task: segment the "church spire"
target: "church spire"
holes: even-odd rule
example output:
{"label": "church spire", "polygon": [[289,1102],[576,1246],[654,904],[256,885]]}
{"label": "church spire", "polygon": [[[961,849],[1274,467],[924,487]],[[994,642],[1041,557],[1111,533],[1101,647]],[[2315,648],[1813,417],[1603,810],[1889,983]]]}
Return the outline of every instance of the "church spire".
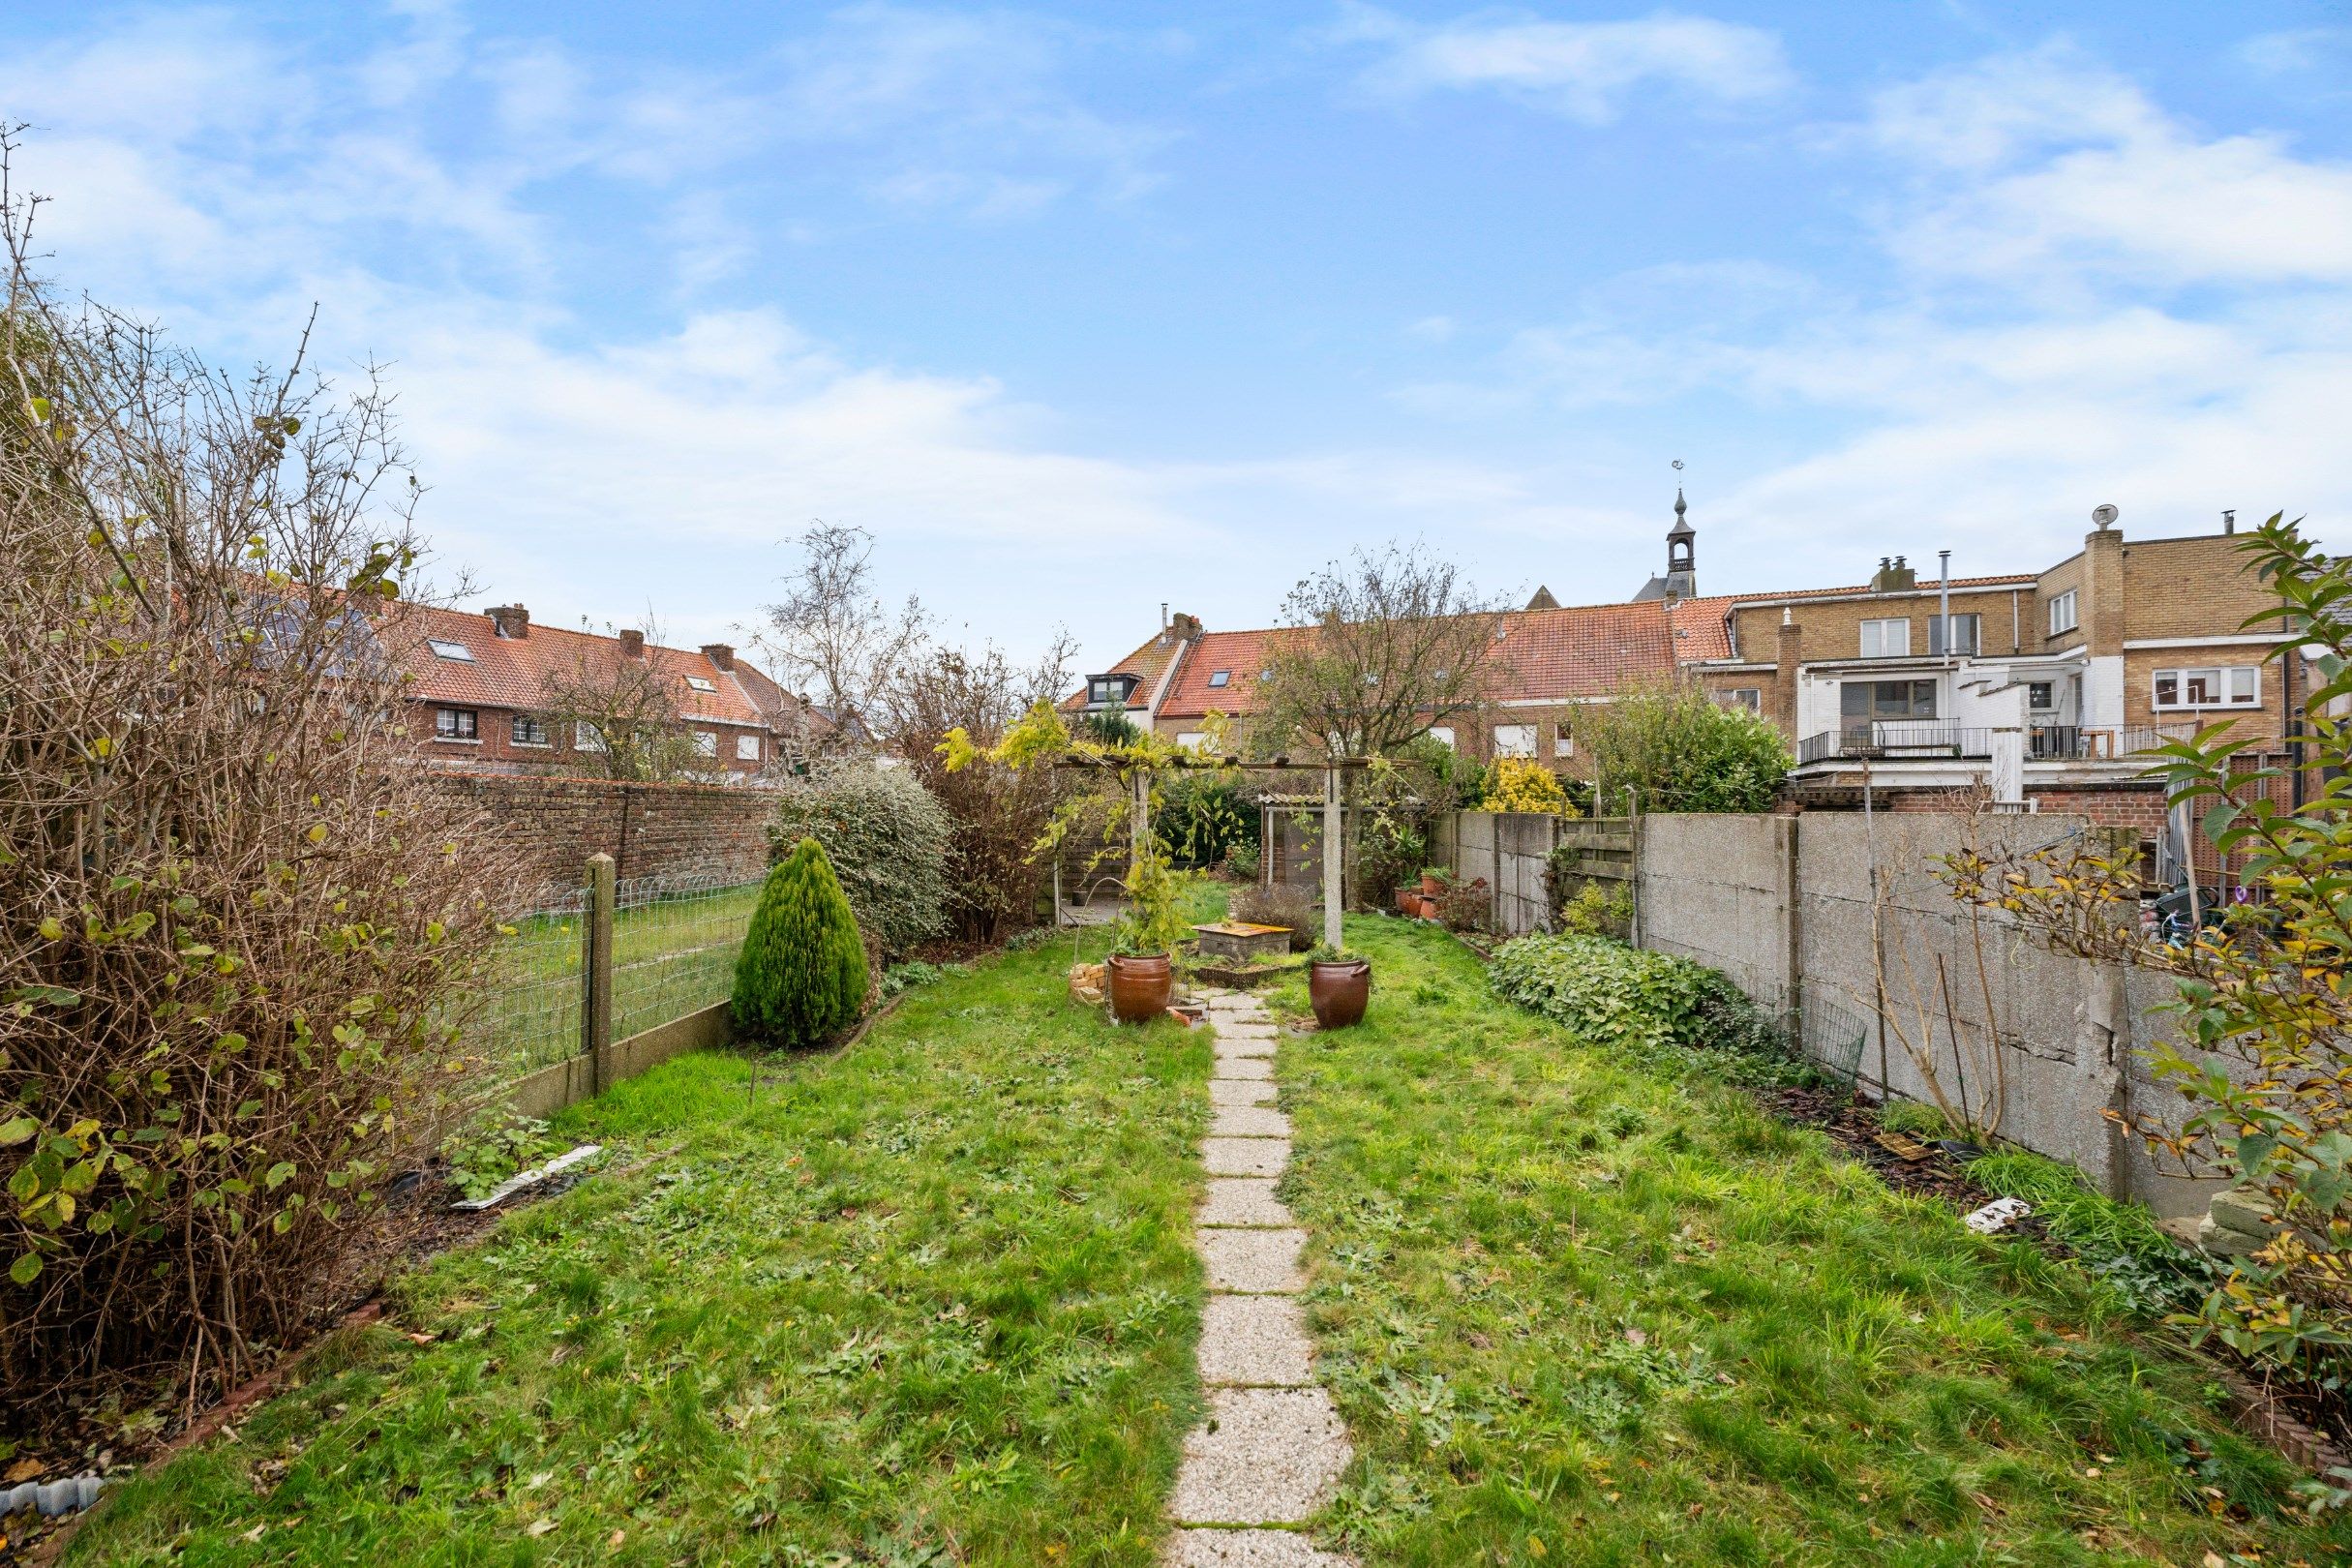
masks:
{"label": "church spire", "polygon": [[1674,508],[1675,520],[1667,536],[1668,548],[1666,582],[1668,595],[1674,597],[1696,597],[1695,565],[1695,530],[1687,520],[1687,504],[1682,490],[1678,485]]}

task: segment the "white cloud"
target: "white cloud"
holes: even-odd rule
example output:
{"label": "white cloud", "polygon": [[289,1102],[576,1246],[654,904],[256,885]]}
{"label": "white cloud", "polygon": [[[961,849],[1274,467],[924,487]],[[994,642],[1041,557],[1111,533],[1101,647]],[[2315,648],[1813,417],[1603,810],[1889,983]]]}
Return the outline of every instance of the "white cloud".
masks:
{"label": "white cloud", "polygon": [[2208,136],[2159,109],[2137,86],[2059,47],[1948,73],[1881,95],[1869,127],[1877,142],[1917,171],[1921,200],[1893,233],[1897,252],[1915,268],[2044,287],[2100,276],[2172,286],[2352,280],[2352,165],[2302,157],[2281,137],[2268,135]]}
{"label": "white cloud", "polygon": [[2281,30],[2255,35],[2240,43],[2235,52],[2240,60],[2265,75],[2289,75],[2323,70],[2336,70],[2352,50],[2352,27],[2337,26]]}
{"label": "white cloud", "polygon": [[1385,53],[1362,77],[1365,87],[1382,96],[1408,98],[1438,91],[1493,90],[1574,120],[1598,126],[1615,120],[1635,93],[1659,87],[1679,89],[1683,101],[1704,106],[1755,104],[1784,95],[1795,84],[1777,37],[1759,28],[1663,12],[1642,19],[1591,22],[1551,21],[1523,12],[1482,12],[1433,26],[1423,26],[1369,5],[1350,5],[1336,39],[1379,46]]}

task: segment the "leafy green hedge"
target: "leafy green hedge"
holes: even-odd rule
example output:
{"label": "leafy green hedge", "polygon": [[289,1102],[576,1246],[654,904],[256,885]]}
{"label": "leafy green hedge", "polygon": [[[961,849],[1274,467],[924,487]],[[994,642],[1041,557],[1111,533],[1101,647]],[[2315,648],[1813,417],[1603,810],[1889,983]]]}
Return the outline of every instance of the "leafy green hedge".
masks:
{"label": "leafy green hedge", "polygon": [[1774,1025],[1721,973],[1687,959],[1636,949],[1597,935],[1536,935],[1516,938],[1498,950],[1490,968],[1490,980],[1499,995],[1563,1023],[1590,1041],[1618,1046],[1649,1059],[1683,1058],[1670,1065],[1709,1067],[1742,1082],[1803,1082],[1815,1075]]}

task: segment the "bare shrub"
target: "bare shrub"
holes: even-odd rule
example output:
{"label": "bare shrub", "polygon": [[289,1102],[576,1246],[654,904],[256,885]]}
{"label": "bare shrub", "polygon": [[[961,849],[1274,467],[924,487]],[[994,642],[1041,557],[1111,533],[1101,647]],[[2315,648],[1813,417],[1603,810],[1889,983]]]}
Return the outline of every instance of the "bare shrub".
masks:
{"label": "bare shrub", "polygon": [[309,1321],[379,1181],[436,1135],[468,985],[497,928],[481,893],[486,876],[399,758],[410,623],[398,599],[416,563],[409,481],[387,431],[387,399],[372,384],[341,400],[293,372],[234,381],[160,344],[148,329],[98,307],[68,308],[27,270],[30,206],[9,191],[0,137],[0,208],[11,262],[0,342],[0,1162],[11,1200],[0,1214],[0,1406],[104,1370],[178,1374],[188,1400],[246,1372],[259,1342],[283,1342]]}
{"label": "bare shrub", "polygon": [[1240,922],[1285,927],[1290,931],[1289,951],[1305,952],[1314,946],[1320,926],[1319,903],[1309,890],[1286,885],[1259,885],[1236,890],[1229,901],[1229,919]]}

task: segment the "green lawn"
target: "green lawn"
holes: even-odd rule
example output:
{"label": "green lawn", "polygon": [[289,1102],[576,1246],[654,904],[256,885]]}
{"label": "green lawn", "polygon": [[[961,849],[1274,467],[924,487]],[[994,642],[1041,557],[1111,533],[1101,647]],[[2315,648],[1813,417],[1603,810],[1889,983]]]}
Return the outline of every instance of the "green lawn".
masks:
{"label": "green lawn", "polygon": [[1188,1242],[1210,1055],[1205,1039],[1169,1026],[1119,1032],[1067,1005],[1061,973],[1071,950],[1061,942],[918,990],[863,1042],[836,1055],[773,1062],[753,1105],[742,1058],[686,1057],[563,1116],[558,1131],[615,1145],[618,1164],[684,1140],[678,1154],[626,1180],[605,1177],[514,1217],[483,1247],[440,1260],[407,1285],[398,1319],[328,1345],[314,1379],[212,1445],[129,1486],[93,1518],[67,1560],[79,1563],[670,1562],[1148,1564],[1182,1433],[1196,1410],[1191,1366],[1201,1281]]}
{"label": "green lawn", "polygon": [[[519,1213],[479,1249],[439,1260],[406,1284],[392,1323],[345,1336],[312,1360],[311,1380],[217,1441],[111,1496],[75,1544],[70,1563],[767,1563],[815,1565],[1151,1563],[1181,1437],[1199,1408],[1191,1370],[1202,1283],[1189,1242],[1210,1055],[1202,1035],[1114,1030],[1064,1002],[1067,940],[948,975],[846,1052],[771,1063],[755,1104],[740,1058],[690,1056],[564,1115],[559,1131],[614,1144],[618,1165],[682,1142],[675,1156]],[[1318,1527],[1372,1568],[1401,1564],[2040,1564],[2326,1559],[2348,1539],[2283,1520],[2288,1468],[2212,1420],[2194,1369],[2143,1343],[2103,1288],[2026,1244],[1971,1238],[1944,1207],[1905,1198],[1729,1088],[1639,1069],[1490,995],[1477,962],[1437,932],[1368,918],[1349,931],[1378,965],[1372,1021],[1358,1031],[1285,1040],[1278,1069],[1298,1131],[1289,1200],[1313,1236],[1311,1316],[1361,1457]]]}
{"label": "green lawn", "polygon": [[1372,1565],[1855,1563],[2204,1563],[2207,1551],[2322,1560],[2352,1537],[2279,1522],[2292,1471],[2215,1421],[2195,1370],[2135,1339],[2113,1300],[2027,1243],[1974,1238],[1945,1206],[1896,1195],[1815,1133],[1788,1129],[1723,1085],[1663,1080],[1491,997],[1476,959],[1437,934],[1372,919],[1350,921],[1349,940],[1375,958],[1374,1008],[1363,1029],[1286,1040],[1278,1068],[1297,1133],[1287,1197],[1314,1239],[1310,1315],[1360,1457],[1322,1527]]}

